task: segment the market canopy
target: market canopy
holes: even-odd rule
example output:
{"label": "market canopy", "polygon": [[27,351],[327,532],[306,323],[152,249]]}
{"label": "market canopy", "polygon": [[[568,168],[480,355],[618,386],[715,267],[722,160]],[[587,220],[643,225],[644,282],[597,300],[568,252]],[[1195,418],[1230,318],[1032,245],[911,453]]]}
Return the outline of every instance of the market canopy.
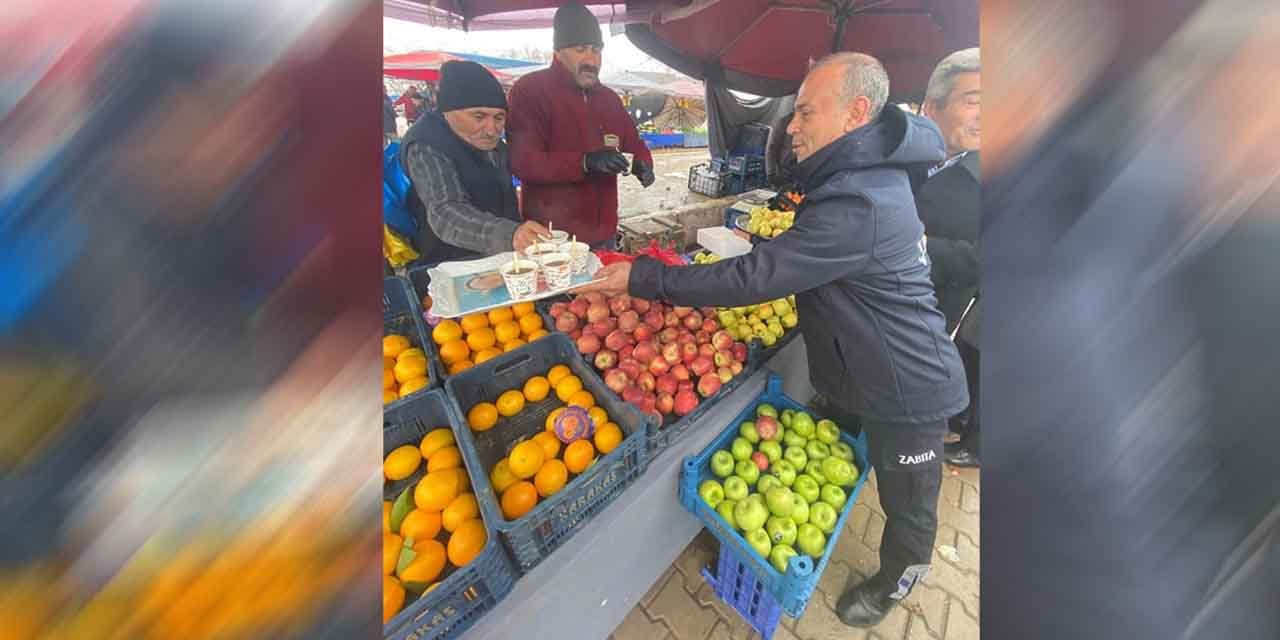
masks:
{"label": "market canopy", "polygon": [[435,82],[439,80],[440,67],[446,62],[453,60],[471,60],[483,65],[504,84],[509,84],[522,74],[545,67],[545,64],[528,61],[493,57],[474,54],[437,51],[417,51],[408,53],[388,55],[384,57],[384,75],[395,78]]}
{"label": "market canopy", "polygon": [[736,90],[763,96],[782,96],[796,92],[812,61],[834,51],[858,51],[874,55],[884,63],[890,76],[891,93],[895,99],[919,98],[936,63],[951,51],[978,45],[978,0],[690,0],[684,3],[655,0],[633,0],[627,3],[629,13],[626,34],[638,48],[685,75]]}
{"label": "market canopy", "polygon": [[[430,26],[468,30],[532,29],[552,27],[554,12],[565,0],[383,0],[384,16],[418,23]],[[581,3],[586,5],[603,24],[621,24],[626,20],[626,3],[595,0],[586,0]]]}

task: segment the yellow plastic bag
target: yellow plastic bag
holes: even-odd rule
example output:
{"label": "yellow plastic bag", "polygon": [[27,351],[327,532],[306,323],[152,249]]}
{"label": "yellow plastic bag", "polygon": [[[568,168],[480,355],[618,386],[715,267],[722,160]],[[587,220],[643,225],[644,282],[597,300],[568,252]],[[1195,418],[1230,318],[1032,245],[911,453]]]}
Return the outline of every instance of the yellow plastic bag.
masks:
{"label": "yellow plastic bag", "polygon": [[383,245],[384,257],[393,268],[399,268],[419,258],[419,255],[408,242],[384,224],[384,241]]}

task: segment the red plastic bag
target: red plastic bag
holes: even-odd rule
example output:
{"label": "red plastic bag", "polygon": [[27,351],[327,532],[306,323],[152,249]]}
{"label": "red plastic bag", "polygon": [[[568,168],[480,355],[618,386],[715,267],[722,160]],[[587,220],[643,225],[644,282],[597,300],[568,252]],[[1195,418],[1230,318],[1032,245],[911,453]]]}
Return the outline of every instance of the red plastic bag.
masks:
{"label": "red plastic bag", "polygon": [[688,264],[687,260],[673,249],[663,249],[656,240],[650,242],[649,246],[641,250],[634,256],[618,252],[606,251],[595,251],[603,266],[621,262],[632,262],[638,257],[643,256],[652,258],[668,265],[679,266]]}
{"label": "red plastic bag", "polygon": [[636,257],[618,252],[600,250],[595,252],[596,255],[600,260],[603,266],[607,266],[613,264],[623,262],[633,262]]}

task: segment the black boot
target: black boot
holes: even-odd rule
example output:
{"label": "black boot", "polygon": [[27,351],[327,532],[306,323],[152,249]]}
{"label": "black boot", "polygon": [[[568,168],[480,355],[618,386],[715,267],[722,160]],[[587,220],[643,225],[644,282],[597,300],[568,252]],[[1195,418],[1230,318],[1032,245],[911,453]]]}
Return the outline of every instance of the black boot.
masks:
{"label": "black boot", "polygon": [[947,464],[957,467],[967,468],[971,467],[975,468],[980,467],[980,460],[977,450],[968,446],[967,442],[968,438],[961,439],[961,441],[944,445],[944,459]]}
{"label": "black boot", "polygon": [[868,628],[876,626],[885,618],[898,601],[889,596],[898,590],[895,584],[886,584],[876,576],[844,592],[837,604],[836,613],[845,624],[853,627]]}

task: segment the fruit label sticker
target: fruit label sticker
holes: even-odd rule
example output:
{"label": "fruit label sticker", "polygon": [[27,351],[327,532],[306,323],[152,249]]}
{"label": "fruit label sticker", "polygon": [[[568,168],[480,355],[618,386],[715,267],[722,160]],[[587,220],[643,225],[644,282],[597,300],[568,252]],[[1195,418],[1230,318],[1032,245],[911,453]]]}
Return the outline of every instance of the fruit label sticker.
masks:
{"label": "fruit label sticker", "polygon": [[569,406],[556,419],[554,425],[555,434],[563,443],[567,444],[580,439],[593,437],[595,431],[594,424],[589,415],[588,411],[578,406]]}

